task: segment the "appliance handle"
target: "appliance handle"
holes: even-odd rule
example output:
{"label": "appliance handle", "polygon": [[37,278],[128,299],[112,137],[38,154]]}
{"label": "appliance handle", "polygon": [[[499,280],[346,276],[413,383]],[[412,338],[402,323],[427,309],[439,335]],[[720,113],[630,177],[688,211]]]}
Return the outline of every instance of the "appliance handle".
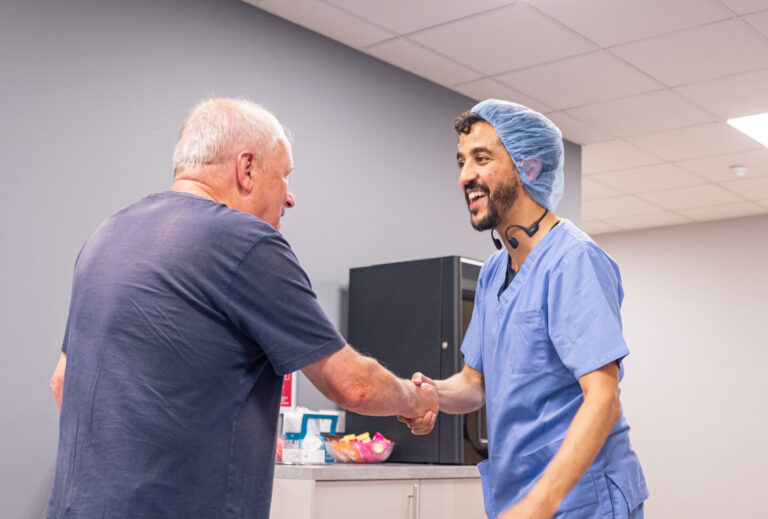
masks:
{"label": "appliance handle", "polygon": [[413,484],[412,490],[408,495],[409,506],[408,515],[408,519],[419,519],[419,507],[418,503],[419,491],[419,484]]}
{"label": "appliance handle", "polygon": [[476,411],[477,415],[477,435],[478,441],[481,445],[486,446],[488,445],[488,438],[483,438],[482,433],[482,414],[481,410]]}

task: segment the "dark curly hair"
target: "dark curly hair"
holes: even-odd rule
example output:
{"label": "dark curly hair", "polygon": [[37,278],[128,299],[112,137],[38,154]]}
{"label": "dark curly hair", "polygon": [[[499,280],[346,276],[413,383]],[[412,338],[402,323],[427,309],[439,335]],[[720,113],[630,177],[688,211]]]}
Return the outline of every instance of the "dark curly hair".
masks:
{"label": "dark curly hair", "polygon": [[454,125],[454,128],[457,133],[469,134],[471,130],[472,125],[478,122],[487,122],[486,120],[476,114],[472,113],[471,110],[467,110],[456,118]]}

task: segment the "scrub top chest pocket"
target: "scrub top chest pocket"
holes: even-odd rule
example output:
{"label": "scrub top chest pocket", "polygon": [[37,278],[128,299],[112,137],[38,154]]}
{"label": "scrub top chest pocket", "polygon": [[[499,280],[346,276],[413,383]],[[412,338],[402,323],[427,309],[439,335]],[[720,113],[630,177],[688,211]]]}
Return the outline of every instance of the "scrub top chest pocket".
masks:
{"label": "scrub top chest pocket", "polygon": [[548,344],[546,329],[541,309],[518,311],[504,311],[499,307],[500,329],[498,351],[502,352],[508,372],[512,374],[529,374],[536,373],[542,370],[546,364]]}

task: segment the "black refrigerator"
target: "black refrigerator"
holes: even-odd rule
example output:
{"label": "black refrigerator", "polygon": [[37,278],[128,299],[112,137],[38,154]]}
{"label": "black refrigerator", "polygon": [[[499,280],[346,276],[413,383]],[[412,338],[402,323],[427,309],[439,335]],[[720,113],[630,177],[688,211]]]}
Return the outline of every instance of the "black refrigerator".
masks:
{"label": "black refrigerator", "polygon": [[[375,358],[398,376],[409,379],[414,371],[420,371],[434,379],[445,379],[463,368],[460,346],[470,320],[481,262],[457,256],[376,265],[350,269],[348,339],[356,349]],[[456,464],[475,464],[487,458],[487,429],[484,407],[476,412],[465,415],[439,414],[434,430],[429,435],[415,436],[394,417],[371,417],[347,412],[346,431],[350,433],[378,432],[397,443],[388,461],[393,462]]]}

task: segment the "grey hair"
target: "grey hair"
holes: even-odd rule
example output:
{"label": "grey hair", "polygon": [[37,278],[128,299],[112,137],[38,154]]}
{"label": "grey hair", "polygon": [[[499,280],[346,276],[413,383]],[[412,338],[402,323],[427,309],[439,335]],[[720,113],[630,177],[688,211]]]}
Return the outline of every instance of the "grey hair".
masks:
{"label": "grey hair", "polygon": [[173,155],[174,174],[185,167],[222,163],[231,158],[244,148],[253,146],[259,162],[278,147],[280,143],[289,145],[289,134],[274,115],[256,103],[242,98],[212,98],[198,102],[190,111],[183,124]]}

